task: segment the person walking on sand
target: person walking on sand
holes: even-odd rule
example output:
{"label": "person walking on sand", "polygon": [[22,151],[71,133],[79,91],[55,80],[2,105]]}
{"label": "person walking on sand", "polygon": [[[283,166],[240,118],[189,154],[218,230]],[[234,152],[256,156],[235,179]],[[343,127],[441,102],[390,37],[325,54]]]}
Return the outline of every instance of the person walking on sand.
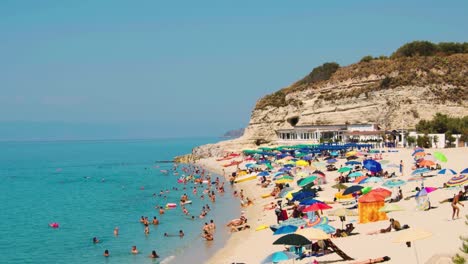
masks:
{"label": "person walking on sand", "polygon": [[451,206],[452,205],[453,212],[452,216],[452,220],[456,219],[455,218],[455,213],[458,220],[459,217],[459,212],[460,210],[458,206],[457,205],[459,204],[463,206],[465,205],[460,202],[460,198],[463,196],[463,192],[461,191],[458,193],[459,194],[454,196]]}
{"label": "person walking on sand", "polygon": [[400,160],[399,171],[401,176],[403,176],[403,169],[404,167],[403,162],[404,161]]}

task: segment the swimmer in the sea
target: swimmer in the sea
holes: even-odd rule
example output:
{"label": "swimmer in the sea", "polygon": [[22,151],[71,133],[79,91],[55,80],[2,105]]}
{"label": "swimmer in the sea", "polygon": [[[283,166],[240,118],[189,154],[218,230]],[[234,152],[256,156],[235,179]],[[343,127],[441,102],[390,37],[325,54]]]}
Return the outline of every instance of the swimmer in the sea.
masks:
{"label": "swimmer in the sea", "polygon": [[184,233],[183,230],[180,230],[179,233],[179,237],[182,237],[180,238],[184,237]]}
{"label": "swimmer in the sea", "polygon": [[157,216],[154,216],[152,222],[153,225],[158,225],[159,224],[159,220],[155,217]]}
{"label": "swimmer in the sea", "polygon": [[96,244],[100,242],[98,238],[97,237],[93,237],[93,243]]}
{"label": "swimmer in the sea", "polygon": [[107,249],[103,252],[105,253],[103,254],[105,257],[109,257],[109,251]]}
{"label": "swimmer in the sea", "polygon": [[114,236],[118,236],[119,234],[119,229],[120,228],[116,227],[114,229]]}
{"label": "swimmer in the sea", "polygon": [[140,252],[138,251],[136,246],[132,246],[132,248],[131,253],[133,254],[137,254]]}

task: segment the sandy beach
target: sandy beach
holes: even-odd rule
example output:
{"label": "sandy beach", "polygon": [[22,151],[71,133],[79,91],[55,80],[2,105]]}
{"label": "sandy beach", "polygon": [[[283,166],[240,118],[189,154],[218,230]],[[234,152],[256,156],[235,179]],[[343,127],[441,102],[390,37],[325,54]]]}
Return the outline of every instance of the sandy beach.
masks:
{"label": "sandy beach", "polygon": [[[415,248],[420,263],[451,263],[450,256],[460,252],[459,248],[461,244],[460,235],[468,233],[468,228],[465,224],[464,216],[468,214],[468,205],[460,208],[460,219],[452,220],[452,209],[450,203],[440,203],[438,202],[451,197],[461,189],[457,187],[445,189],[440,189],[429,194],[430,200],[434,208],[428,211],[416,211],[416,199],[402,200],[397,203],[406,210],[388,213],[388,217],[397,219],[402,225],[406,224],[413,228],[418,228],[428,231],[433,234],[429,238],[416,241],[410,249],[403,243],[393,243],[398,233],[394,231],[385,234],[367,235],[366,233],[388,227],[390,222],[387,220],[363,224],[358,224],[358,217],[347,217],[347,222],[352,222],[356,227],[354,231],[359,234],[347,237],[331,239],[339,248],[356,260],[350,261],[343,261],[341,257],[334,253],[319,257],[309,257],[294,263],[310,263],[315,260],[321,263],[348,263],[386,256],[392,258],[388,263],[416,263]],[[267,229],[255,231],[256,226],[276,224],[276,217],[273,210],[264,211],[263,206],[276,199],[270,197],[265,199],[261,198],[261,194],[270,192],[273,187],[261,188],[256,180],[234,184],[237,190],[243,189],[247,197],[254,199],[254,205],[244,208],[247,218],[252,229],[233,233],[223,249],[219,250],[207,263],[219,264],[224,263],[261,263],[266,256],[274,252],[284,250],[284,246],[271,244],[281,236],[274,236],[271,230]],[[448,159],[447,163],[442,163],[442,168],[449,168],[458,172],[468,167],[468,148],[455,148],[453,149],[427,149],[428,154],[438,150],[445,154]],[[383,152],[383,159],[398,165],[401,159],[405,163],[403,176],[397,178],[405,180],[411,177],[411,167],[414,162],[412,156],[413,149],[397,149],[399,152]],[[235,166],[225,168],[221,165],[229,162],[223,161],[216,161],[216,157],[197,161],[197,163],[212,171],[221,175],[228,175],[236,170]],[[333,180],[338,177],[339,173],[335,171],[326,173],[327,184],[321,186],[323,190],[317,199],[324,201],[332,201],[337,190],[330,187],[337,183]],[[438,171],[432,171],[433,177],[428,177],[424,182],[424,186],[440,187],[452,177],[448,175],[435,175]],[[407,183],[401,187],[404,197],[416,194],[412,190],[421,185],[419,181]],[[337,217],[330,216],[330,225],[341,229],[341,222]],[[334,209],[344,207],[338,203],[331,204]],[[380,187],[381,183],[370,183],[369,186]],[[344,164],[345,160],[339,160],[337,166]],[[291,259],[281,263],[293,263]],[[244,169],[245,162],[238,166]],[[398,174],[398,169],[392,169]],[[328,216],[325,210],[324,215]],[[224,227],[227,233],[228,228]]]}

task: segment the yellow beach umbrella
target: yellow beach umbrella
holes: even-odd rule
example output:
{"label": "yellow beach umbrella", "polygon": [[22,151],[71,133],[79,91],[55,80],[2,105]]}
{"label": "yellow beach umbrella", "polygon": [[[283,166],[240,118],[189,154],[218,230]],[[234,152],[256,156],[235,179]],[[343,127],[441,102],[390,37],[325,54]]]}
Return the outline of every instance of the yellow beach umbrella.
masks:
{"label": "yellow beach umbrella", "polygon": [[346,157],[355,156],[357,155],[357,152],[355,151],[350,151],[345,154]]}
{"label": "yellow beach umbrella", "polygon": [[296,166],[308,166],[309,164],[307,161],[303,160],[299,160],[297,161],[296,162]]}
{"label": "yellow beach umbrella", "polygon": [[292,182],[294,180],[286,179],[281,179],[274,182],[277,184],[283,184]]}
{"label": "yellow beach umbrella", "polygon": [[302,229],[298,229],[295,233],[303,236],[310,240],[322,240],[329,239],[330,237],[330,235],[326,234],[323,230],[315,228],[306,228]]}

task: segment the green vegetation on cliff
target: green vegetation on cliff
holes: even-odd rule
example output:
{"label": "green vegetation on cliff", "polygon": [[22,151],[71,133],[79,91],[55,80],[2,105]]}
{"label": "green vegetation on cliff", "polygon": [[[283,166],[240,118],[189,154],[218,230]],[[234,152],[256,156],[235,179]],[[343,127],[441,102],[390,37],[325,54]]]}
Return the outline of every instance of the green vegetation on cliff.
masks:
{"label": "green vegetation on cliff", "polygon": [[[269,106],[278,107],[301,104],[301,103],[286,99],[288,94],[308,89],[316,89],[326,82],[338,82],[353,79],[365,78],[371,76],[383,76],[380,82],[374,82],[364,87],[334,91],[330,91],[320,94],[319,98],[328,101],[352,97],[357,97],[363,94],[367,96],[369,92],[411,85],[418,86],[429,86],[437,101],[443,103],[447,101],[458,103],[468,100],[468,93],[465,88],[468,82],[468,43],[443,42],[436,44],[426,41],[415,41],[403,45],[394,52],[391,57],[381,56],[375,58],[369,55],[362,58],[360,62],[342,68],[335,62],[326,63],[313,69],[307,76],[288,87],[266,96],[259,100],[256,105],[256,109],[264,109]],[[442,84],[444,90],[437,86]]]}

